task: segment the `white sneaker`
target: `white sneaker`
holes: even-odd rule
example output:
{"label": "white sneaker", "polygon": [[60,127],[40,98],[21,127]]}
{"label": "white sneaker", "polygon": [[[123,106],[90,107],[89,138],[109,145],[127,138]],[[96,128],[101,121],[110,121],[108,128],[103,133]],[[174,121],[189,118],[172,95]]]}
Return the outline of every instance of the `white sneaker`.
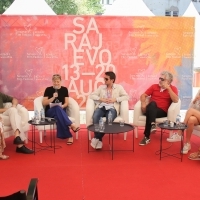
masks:
{"label": "white sneaker", "polygon": [[179,133],[175,133],[169,138],[167,138],[167,141],[170,142],[176,142],[181,141],[181,135],[177,134]]}
{"label": "white sneaker", "polygon": [[96,149],[102,149],[103,145],[102,141],[99,141],[96,146]]}
{"label": "white sneaker", "polygon": [[191,149],[191,144],[189,143],[185,143],[182,151],[183,154],[187,154]]}
{"label": "white sneaker", "polygon": [[91,140],[91,144],[90,144],[95,150],[96,148],[96,147],[99,141],[99,139],[94,138]]}

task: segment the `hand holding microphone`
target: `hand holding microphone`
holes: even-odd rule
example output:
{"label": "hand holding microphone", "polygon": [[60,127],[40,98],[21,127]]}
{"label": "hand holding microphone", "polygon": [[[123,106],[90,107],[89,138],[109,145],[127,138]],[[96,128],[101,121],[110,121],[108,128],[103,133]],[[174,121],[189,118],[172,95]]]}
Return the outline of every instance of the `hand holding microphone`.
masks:
{"label": "hand holding microphone", "polygon": [[58,96],[58,91],[57,87],[54,87],[55,91],[53,95],[54,98],[57,98]]}
{"label": "hand holding microphone", "polygon": [[57,99],[58,97],[58,88],[56,86],[54,87],[55,91],[53,95],[53,96],[56,100],[55,99],[55,103],[59,103],[59,100]]}

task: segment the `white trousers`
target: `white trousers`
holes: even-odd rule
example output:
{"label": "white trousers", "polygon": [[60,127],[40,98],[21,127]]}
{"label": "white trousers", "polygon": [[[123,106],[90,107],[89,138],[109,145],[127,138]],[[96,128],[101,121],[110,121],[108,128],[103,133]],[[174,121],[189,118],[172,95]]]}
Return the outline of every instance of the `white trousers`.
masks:
{"label": "white trousers", "polygon": [[[14,132],[15,131],[18,129],[20,132],[20,137],[22,141],[26,140],[26,135],[25,137],[24,131],[22,127],[22,122],[21,117],[19,113],[19,109],[21,109],[20,105],[19,107],[18,105],[15,109],[15,107],[11,107],[5,111],[5,112],[1,114],[1,116],[3,120],[4,125],[11,126]],[[4,117],[7,116],[9,117],[9,122],[8,120],[4,120]]]}

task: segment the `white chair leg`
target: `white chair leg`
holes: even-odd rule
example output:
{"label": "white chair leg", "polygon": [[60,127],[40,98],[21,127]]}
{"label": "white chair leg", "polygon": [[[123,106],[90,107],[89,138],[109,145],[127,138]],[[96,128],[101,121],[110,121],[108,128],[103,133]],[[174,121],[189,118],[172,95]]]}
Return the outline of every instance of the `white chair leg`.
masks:
{"label": "white chair leg", "polygon": [[135,138],[138,138],[138,127],[137,126],[133,127],[136,128],[134,130]]}
{"label": "white chair leg", "polygon": [[124,132],[124,140],[128,139],[127,138],[127,132]]}
{"label": "white chair leg", "polygon": [[169,138],[173,135],[173,131],[171,129],[169,132]]}
{"label": "white chair leg", "polygon": [[[40,143],[42,143],[42,137],[43,135],[42,130],[39,131]],[[46,134],[46,133],[45,132],[45,134]]]}
{"label": "white chair leg", "polygon": [[89,131],[89,140],[91,140],[91,131]]}

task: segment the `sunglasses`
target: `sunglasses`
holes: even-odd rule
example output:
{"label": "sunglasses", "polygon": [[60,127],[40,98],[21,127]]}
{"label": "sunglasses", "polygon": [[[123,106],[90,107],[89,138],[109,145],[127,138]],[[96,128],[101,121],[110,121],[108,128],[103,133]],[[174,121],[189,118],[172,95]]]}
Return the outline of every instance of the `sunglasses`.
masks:
{"label": "sunglasses", "polygon": [[159,79],[160,81],[164,81],[165,79],[160,77]]}
{"label": "sunglasses", "polygon": [[110,80],[108,78],[104,78],[105,82],[106,81]]}

